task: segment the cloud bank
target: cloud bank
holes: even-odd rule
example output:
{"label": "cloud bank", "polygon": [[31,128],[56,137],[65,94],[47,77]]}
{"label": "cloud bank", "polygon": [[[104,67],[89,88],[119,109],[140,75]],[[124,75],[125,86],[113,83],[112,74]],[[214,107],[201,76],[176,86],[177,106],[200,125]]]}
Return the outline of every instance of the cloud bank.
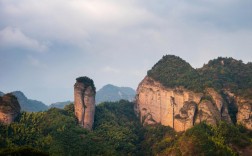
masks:
{"label": "cloud bank", "polygon": [[121,86],[129,86],[135,88],[151,67],[165,54],[172,54],[180,56],[187,61],[194,67],[200,67],[210,59],[220,56],[233,57],[247,62],[252,60],[251,50],[252,30],[252,18],[251,1],[225,0],[221,1],[213,0],[195,0],[189,1],[161,0],[157,1],[149,0],[130,0],[126,1],[118,0],[42,0],[38,1],[28,0],[1,0],[0,5],[0,70],[3,74],[0,78],[1,91],[7,92],[15,90],[22,90],[28,97],[44,101],[48,103],[72,99],[72,88],[76,77],[86,75],[93,79],[98,89],[104,85],[110,83]]}

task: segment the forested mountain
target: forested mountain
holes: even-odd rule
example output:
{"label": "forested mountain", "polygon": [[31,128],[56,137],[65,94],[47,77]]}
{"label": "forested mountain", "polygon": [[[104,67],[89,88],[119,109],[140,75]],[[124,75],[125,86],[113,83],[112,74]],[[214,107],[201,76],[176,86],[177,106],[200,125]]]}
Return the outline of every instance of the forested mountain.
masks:
{"label": "forested mountain", "polygon": [[96,104],[100,104],[99,103],[108,101],[109,102],[113,102],[118,101],[122,99],[130,101],[133,101],[136,93],[135,90],[129,87],[119,87],[109,84],[104,86],[99,90],[97,91],[96,96]]}
{"label": "forested mountain", "polygon": [[201,80],[204,86],[211,87],[215,88],[217,90],[221,90],[226,89],[239,96],[252,99],[252,63],[250,62],[246,64],[241,61],[242,60],[237,60],[232,58],[228,58],[218,57],[217,59],[211,60],[201,68],[197,69],[198,73],[200,74]]}
{"label": "forested mountain", "polygon": [[[39,112],[22,112],[16,119],[16,120],[8,125],[0,124],[0,155],[16,155],[20,154],[73,156],[78,155],[106,155],[110,156],[133,155],[141,156],[152,155],[164,156],[169,155],[174,155],[178,156],[183,155],[251,155],[252,151],[251,108],[251,81],[252,77],[251,72],[251,63],[245,64],[232,58],[218,58],[210,61],[201,68],[197,69],[192,68],[189,63],[176,56],[170,55],[166,55],[156,64],[152,68],[144,79],[139,85],[136,101],[135,103],[119,99],[124,98],[128,99],[129,95],[135,94],[134,90],[127,88],[122,88],[111,85],[107,85],[97,92],[96,96],[102,99],[100,95],[103,95],[103,101],[117,101],[115,102],[103,102],[95,106],[95,112],[93,129],[89,131],[81,126],[76,117],[76,112],[86,110],[87,106],[87,102],[94,102],[93,98],[96,92],[85,92],[76,98],[84,104],[75,111],[74,104],[65,105],[64,109],[52,108]],[[75,80],[85,84],[74,91],[78,93],[90,86],[95,91],[94,83],[92,79],[85,77],[80,77]],[[32,105],[22,92],[14,92],[14,94],[19,100],[22,109],[22,104],[29,104],[29,109]],[[172,112],[168,118],[162,114],[169,114],[164,111]],[[56,105],[61,107],[66,104],[57,103]],[[170,122],[171,120],[173,124],[166,124]]]}
{"label": "forested mountain", "polygon": [[227,89],[236,94],[248,98],[252,98],[252,63],[250,62],[246,64],[239,60],[234,59],[230,57],[229,58],[225,57],[219,57],[216,59],[211,60],[206,64],[202,67],[197,69],[192,68],[191,65],[184,60],[177,56],[171,55],[166,55],[153,66],[151,70],[149,70],[147,75],[160,82],[167,87],[171,87],[182,86],[186,88],[197,92],[201,92],[208,87],[212,87],[218,91],[225,89]]}
{"label": "forested mountain", "polygon": [[31,151],[34,153],[38,153],[54,155],[118,155],[167,155],[171,154],[178,155],[234,155],[238,154],[245,155],[251,153],[251,145],[252,133],[241,126],[236,126],[224,123],[220,123],[218,126],[214,127],[202,123],[183,133],[178,133],[172,130],[172,128],[163,126],[158,124],[150,126],[143,127],[140,123],[134,112],[134,104],[126,101],[122,101],[116,102],[108,102],[100,104],[96,108],[94,131],[88,131],[78,126],[74,113],[74,109],[73,104],[68,105],[63,109],[52,108],[47,111],[33,113],[23,112],[19,118],[13,123],[9,125],[1,125],[0,130],[0,155],[17,153]]}

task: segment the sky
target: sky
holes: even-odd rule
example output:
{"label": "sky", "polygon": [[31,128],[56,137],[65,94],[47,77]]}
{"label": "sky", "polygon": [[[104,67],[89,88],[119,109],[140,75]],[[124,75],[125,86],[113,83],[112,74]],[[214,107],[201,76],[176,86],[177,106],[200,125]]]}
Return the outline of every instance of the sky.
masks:
{"label": "sky", "polygon": [[210,60],[219,57],[231,57],[241,60],[246,63],[252,61],[252,0],[140,0],[0,0],[0,91],[7,93],[12,91],[21,90],[28,98],[39,100],[47,104],[60,101],[73,100],[73,86],[77,77],[82,76],[87,76],[93,79],[97,90],[108,83],[120,86],[127,86],[136,89],[138,85],[152,66],[164,55],[169,54],[177,55],[188,62],[195,68],[199,68]]}

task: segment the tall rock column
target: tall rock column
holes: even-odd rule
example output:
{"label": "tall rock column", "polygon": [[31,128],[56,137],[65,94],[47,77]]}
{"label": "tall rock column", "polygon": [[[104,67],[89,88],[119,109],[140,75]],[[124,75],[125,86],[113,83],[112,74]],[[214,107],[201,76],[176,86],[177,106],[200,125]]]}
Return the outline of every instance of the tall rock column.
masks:
{"label": "tall rock column", "polygon": [[92,129],[94,121],[95,107],[95,95],[96,93],[94,84],[92,79],[91,79],[87,77],[80,77],[76,79],[76,82],[74,86],[74,99],[75,115],[77,118],[80,125],[84,128],[90,130]]}

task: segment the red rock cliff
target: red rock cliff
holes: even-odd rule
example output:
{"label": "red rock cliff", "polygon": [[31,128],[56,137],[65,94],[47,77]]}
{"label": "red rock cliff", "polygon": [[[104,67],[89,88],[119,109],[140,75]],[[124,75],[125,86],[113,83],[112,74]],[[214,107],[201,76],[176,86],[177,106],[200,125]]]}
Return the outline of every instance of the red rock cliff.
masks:
{"label": "red rock cliff", "polygon": [[[177,131],[184,131],[187,129],[192,127],[195,123],[206,122],[213,125],[217,124],[218,121],[223,120],[231,122],[228,112],[226,104],[220,95],[213,89],[209,88],[203,93],[196,93],[186,89],[182,87],[172,88],[166,88],[160,83],[147,76],[139,85],[137,90],[135,110],[140,119],[143,124],[154,124],[159,123],[163,125],[172,127]],[[203,97],[207,97],[205,96],[212,97],[209,99]]]}
{"label": "red rock cliff", "polygon": [[76,79],[77,81],[74,86],[74,99],[75,115],[77,118],[80,125],[84,128],[91,130],[93,126],[95,110],[95,88],[92,80],[86,77],[81,77]]}

